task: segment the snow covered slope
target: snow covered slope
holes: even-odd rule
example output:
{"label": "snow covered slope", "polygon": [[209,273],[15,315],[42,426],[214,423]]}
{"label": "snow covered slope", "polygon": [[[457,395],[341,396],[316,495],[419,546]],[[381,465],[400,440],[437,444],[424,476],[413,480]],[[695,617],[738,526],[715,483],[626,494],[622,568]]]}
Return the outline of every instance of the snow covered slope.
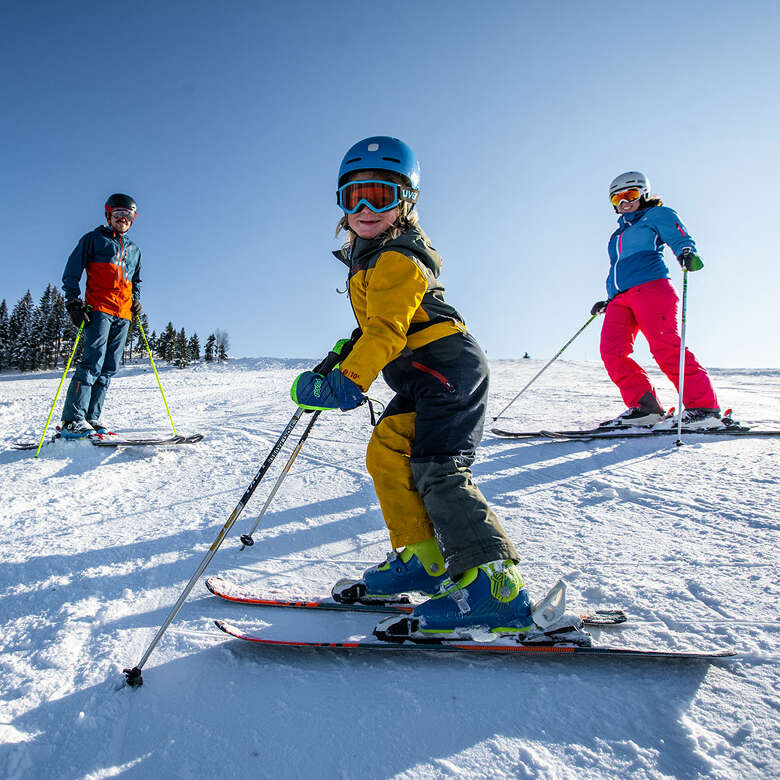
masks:
{"label": "snow covered slope", "polygon": [[[621,606],[631,615],[627,628],[593,633],[602,641],[684,648],[735,647],[741,657],[719,664],[412,655],[386,656],[264,649],[227,639],[212,624],[214,617],[247,626],[333,638],[366,629],[366,617],[271,612],[219,602],[199,583],[144,668],[145,685],[136,691],[122,686],[121,668],[136,664],[295,409],[287,393],[294,375],[314,361],[242,359],[220,366],[161,371],[178,432],[206,434],[202,444],[165,449],[102,450],[85,443],[50,446],[39,457],[9,449],[13,439],[36,440],[59,378],[54,374],[0,374],[0,499],[3,542],[0,546],[0,776],[10,780],[70,778],[397,777],[767,777],[780,775],[780,611],[779,441],[756,439],[699,439],[677,449],[672,438],[597,442],[520,442],[485,436],[474,472],[521,551],[523,573],[537,598],[562,575],[573,607]],[[355,575],[387,553],[386,533],[363,459],[369,428],[367,411],[324,413],[255,537],[256,545],[241,552],[237,536],[249,529],[291,447],[282,454],[207,570],[254,586],[302,595],[326,592],[337,577]],[[517,402],[501,425],[522,428],[589,426],[621,410],[619,398],[600,365],[559,361]],[[720,401],[745,422],[780,428],[780,370],[713,370]],[[110,390],[105,417],[126,432],[170,432],[152,372],[140,365],[121,371]],[[493,362],[491,413],[495,414],[543,364],[542,360]],[[669,382],[654,374],[665,403],[677,402]],[[371,394],[387,400],[388,390],[378,385]]]}

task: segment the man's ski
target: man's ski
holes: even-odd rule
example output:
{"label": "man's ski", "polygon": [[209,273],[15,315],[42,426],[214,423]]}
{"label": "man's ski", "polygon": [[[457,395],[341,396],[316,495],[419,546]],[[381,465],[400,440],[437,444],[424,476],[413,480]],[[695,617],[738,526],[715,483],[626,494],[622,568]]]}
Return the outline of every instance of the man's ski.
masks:
{"label": "man's ski", "polygon": [[[106,447],[151,446],[163,446],[185,444],[193,444],[199,442],[205,437],[201,434],[195,434],[188,436],[175,436],[167,438],[148,438],[126,439],[113,435],[100,434],[80,439],[65,439],[60,436],[56,436],[48,440],[45,444],[52,444],[56,442],[87,442],[95,446]],[[17,450],[37,450],[38,444],[33,442],[16,442],[11,446]]]}
{"label": "man's ski", "polygon": [[159,446],[185,444],[192,444],[200,442],[204,437],[202,434],[195,434],[188,436],[175,436],[163,439],[126,439],[116,438],[112,436],[107,438],[91,438],[90,441],[93,445],[101,447],[149,446]]}
{"label": "man's ski", "polygon": [[714,649],[709,651],[658,649],[646,649],[622,646],[600,645],[585,647],[579,645],[526,643],[507,637],[498,637],[492,642],[479,642],[471,640],[455,640],[436,643],[416,643],[408,641],[401,643],[382,641],[372,636],[357,636],[337,642],[319,642],[265,638],[245,631],[224,621],[215,620],[215,625],[225,633],[236,638],[269,647],[311,648],[334,650],[373,650],[385,652],[454,652],[487,654],[528,655],[540,657],[582,655],[591,655],[636,658],[653,658],[707,660],[733,657],[736,653],[731,650]]}
{"label": "man's ski", "polygon": [[[295,600],[272,598],[246,590],[239,585],[221,577],[209,577],[205,583],[209,591],[220,598],[237,603],[256,606],[302,609],[317,609],[323,611],[366,612],[393,614],[410,614],[415,605],[408,600],[366,604],[362,603],[342,603],[329,598],[311,598]],[[626,622],[627,618],[623,610],[596,610],[592,613],[580,615],[583,625],[599,627],[618,625]]]}
{"label": "man's ski", "polygon": [[[542,430],[538,431],[508,431],[495,428],[491,429],[492,433],[500,437],[521,439],[542,438],[561,440],[596,439],[615,439],[677,435],[677,428],[670,429],[654,430],[650,428],[633,427],[627,430],[625,426],[621,428],[603,428],[569,431]],[[775,437],[780,436],[780,430],[765,430],[749,428],[741,426],[730,426],[722,429],[704,429],[682,428],[682,434],[689,436],[697,435],[722,436]]]}

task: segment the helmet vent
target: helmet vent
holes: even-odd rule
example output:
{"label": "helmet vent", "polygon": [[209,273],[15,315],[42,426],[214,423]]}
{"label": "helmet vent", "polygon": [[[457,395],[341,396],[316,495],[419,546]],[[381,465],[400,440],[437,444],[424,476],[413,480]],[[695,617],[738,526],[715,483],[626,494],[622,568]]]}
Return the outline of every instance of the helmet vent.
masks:
{"label": "helmet vent", "polygon": [[401,162],[400,159],[392,157],[382,157],[382,160],[384,160],[396,163],[400,165]]}
{"label": "helmet vent", "polygon": [[359,157],[355,157],[345,161],[343,164],[346,165],[359,161],[363,158]]}

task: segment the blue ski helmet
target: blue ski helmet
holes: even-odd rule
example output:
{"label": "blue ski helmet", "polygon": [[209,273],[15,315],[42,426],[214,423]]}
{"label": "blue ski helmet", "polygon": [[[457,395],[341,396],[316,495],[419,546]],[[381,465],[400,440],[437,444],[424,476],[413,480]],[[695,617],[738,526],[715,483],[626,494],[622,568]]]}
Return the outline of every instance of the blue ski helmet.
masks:
{"label": "blue ski helmet", "polygon": [[374,136],[362,140],[353,145],[345,155],[340,166],[338,180],[339,187],[343,184],[346,176],[354,171],[367,170],[382,170],[391,171],[403,176],[412,187],[419,190],[420,170],[419,162],[409,146],[397,138],[385,136]]}

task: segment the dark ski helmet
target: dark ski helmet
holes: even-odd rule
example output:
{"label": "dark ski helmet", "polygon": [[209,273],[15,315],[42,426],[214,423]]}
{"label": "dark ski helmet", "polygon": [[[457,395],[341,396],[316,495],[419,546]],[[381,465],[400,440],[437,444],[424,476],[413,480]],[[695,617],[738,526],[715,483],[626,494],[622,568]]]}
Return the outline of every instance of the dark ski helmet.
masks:
{"label": "dark ski helmet", "polygon": [[420,173],[420,167],[419,162],[409,146],[397,138],[385,136],[374,136],[362,140],[353,145],[346,153],[341,163],[338,178],[338,188],[342,185],[347,175],[353,172],[363,170],[378,170],[391,171],[401,175],[412,188],[419,189]]}
{"label": "dark ski helmet", "polygon": [[120,193],[114,193],[107,198],[105,205],[105,214],[107,221],[110,221],[111,214],[114,208],[130,209],[134,214],[133,221],[137,215],[137,205],[134,199],[128,195]]}

